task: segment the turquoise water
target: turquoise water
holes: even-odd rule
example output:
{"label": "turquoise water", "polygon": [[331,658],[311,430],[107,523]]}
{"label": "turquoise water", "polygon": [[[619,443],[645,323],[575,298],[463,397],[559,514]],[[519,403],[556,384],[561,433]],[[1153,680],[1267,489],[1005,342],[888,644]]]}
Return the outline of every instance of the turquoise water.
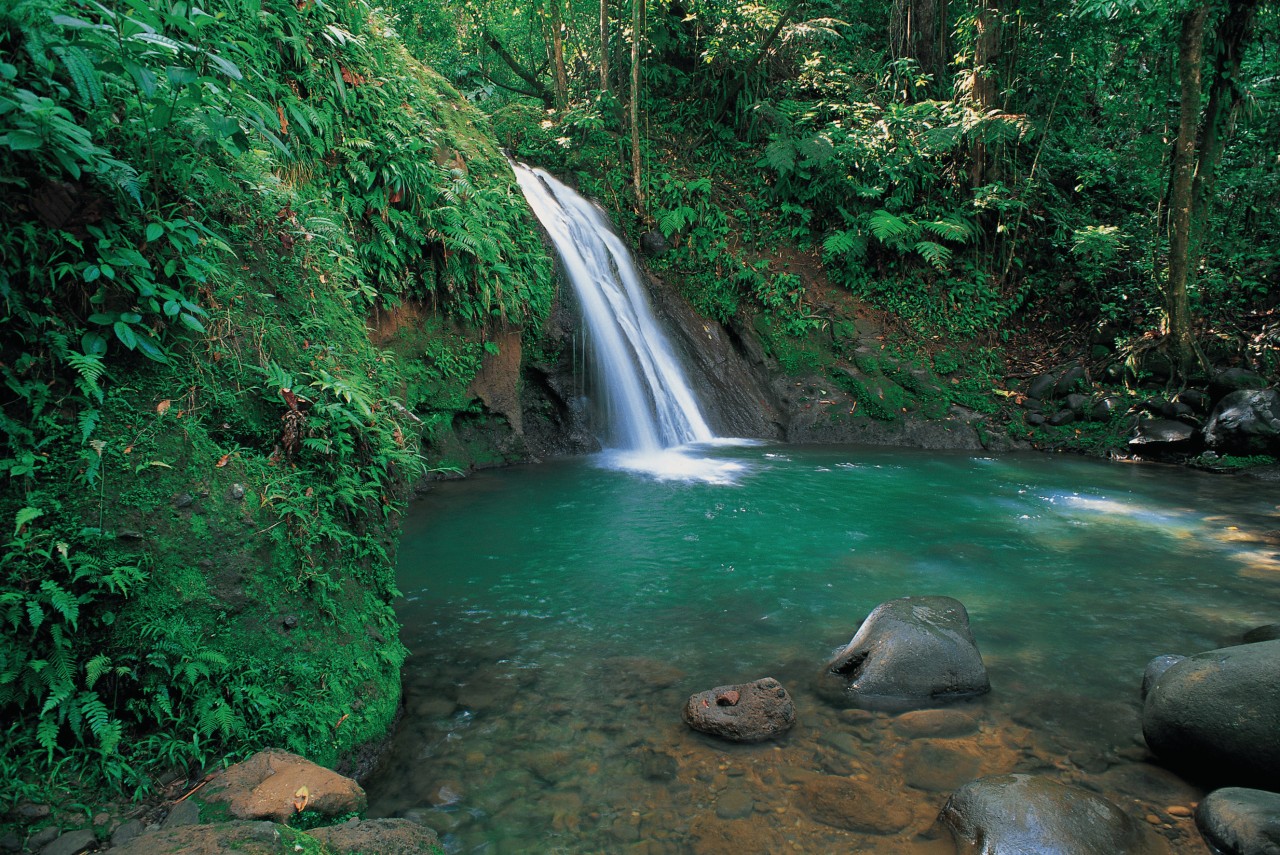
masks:
{"label": "turquoise water", "polygon": [[[604,468],[595,457],[497,471],[436,487],[411,509],[400,552],[406,712],[386,764],[369,787],[373,815],[409,817],[432,826],[455,852],[719,852],[750,844],[752,851],[948,852],[931,822],[950,788],[977,774],[1037,770],[1105,793],[1162,831],[1178,851],[1203,852],[1189,821],[1165,810],[1197,799],[1201,793],[1149,761],[1140,738],[1138,688],[1145,662],[1162,652],[1190,653],[1231,643],[1252,626],[1280,620],[1280,489],[1274,484],[1172,469],[1036,456],[986,457],[859,448],[765,446],[716,449],[711,455],[743,464],[732,484],[661,480]],[[944,739],[922,737],[894,714],[834,710],[811,693],[811,678],[878,602],[906,595],[948,595],[965,603],[994,687],[991,695],[957,712],[973,723],[968,733]],[[679,718],[684,699],[694,692],[766,676],[779,678],[795,698],[800,723],[781,743],[746,747],[723,744],[688,731]],[[815,775],[862,781],[911,816],[907,825],[888,831],[832,822],[812,797]]]}

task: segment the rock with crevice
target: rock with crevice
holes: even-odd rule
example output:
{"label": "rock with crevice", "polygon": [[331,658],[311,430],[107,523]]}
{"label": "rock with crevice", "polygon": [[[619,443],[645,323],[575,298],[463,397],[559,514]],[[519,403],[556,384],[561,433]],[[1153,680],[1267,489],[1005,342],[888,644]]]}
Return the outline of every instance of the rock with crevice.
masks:
{"label": "rock with crevice", "polygon": [[1280,452],[1280,392],[1275,389],[1248,390],[1242,389],[1228,394],[1216,405],[1205,426],[1204,438],[1207,445],[1218,452],[1248,455]]}
{"label": "rock with crevice", "polygon": [[984,694],[990,690],[989,677],[969,625],[968,613],[962,603],[949,597],[926,596],[901,598],[880,604],[867,618],[849,643],[826,664],[817,679],[817,691],[830,701],[845,706],[901,710],[934,706]]}
{"label": "rock with crevice", "polygon": [[789,693],[776,679],[767,677],[749,683],[723,686],[692,695],[686,703],[683,714],[684,721],[693,729],[735,742],[753,743],[780,737],[786,733],[795,722],[796,711]]}

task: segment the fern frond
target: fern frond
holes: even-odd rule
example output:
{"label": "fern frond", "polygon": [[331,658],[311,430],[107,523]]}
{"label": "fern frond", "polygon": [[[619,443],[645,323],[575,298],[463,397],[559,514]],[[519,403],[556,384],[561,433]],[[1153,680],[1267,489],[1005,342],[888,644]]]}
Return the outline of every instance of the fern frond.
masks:
{"label": "fern frond", "polygon": [[952,251],[948,246],[931,241],[920,241],[915,244],[915,250],[927,261],[938,270],[944,271],[952,256]]}
{"label": "fern frond", "polygon": [[869,224],[870,229],[875,237],[885,243],[892,244],[918,230],[920,226],[912,221],[907,220],[880,208],[872,214]]}
{"label": "fern frond", "polygon": [[96,73],[93,60],[85,50],[77,46],[70,45],[53,47],[53,52],[65,67],[80,98],[87,106],[96,106],[104,100],[102,87]]}

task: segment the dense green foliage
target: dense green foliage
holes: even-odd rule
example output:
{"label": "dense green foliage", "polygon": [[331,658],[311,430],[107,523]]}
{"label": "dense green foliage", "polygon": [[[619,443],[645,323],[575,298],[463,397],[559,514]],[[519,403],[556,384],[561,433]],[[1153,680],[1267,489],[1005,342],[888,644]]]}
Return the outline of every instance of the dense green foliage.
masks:
{"label": "dense green foliage", "polygon": [[[599,42],[599,4],[575,0],[542,0],[531,7],[499,2],[454,4],[417,0],[404,6],[434,61],[494,115],[500,136],[522,156],[573,175],[612,209],[636,212],[626,229],[659,228],[675,247],[657,265],[679,275],[700,310],[725,319],[741,309],[777,315],[797,334],[823,322],[823,294],[788,277],[789,246],[819,261],[832,284],[899,317],[914,332],[998,344],[1022,333],[1075,328],[1076,338],[1143,345],[1163,324],[1168,273],[1170,156],[1177,125],[1178,20],[1198,3],[1143,4],[1086,0],[1065,5],[899,0],[894,3],[773,2],[747,5],[705,0],[650,5],[642,33],[644,193],[629,185],[625,119],[631,3],[611,3],[607,49]],[[1205,111],[1219,81],[1235,82],[1235,95],[1207,216],[1190,296],[1202,346],[1274,371],[1272,302],[1279,273],[1271,236],[1277,228],[1275,145],[1280,133],[1274,41],[1279,23],[1273,3],[1207,2],[1204,81]],[[574,68],[565,111],[547,112],[545,99],[529,98],[518,68],[553,85],[555,22],[562,22],[565,62]],[[1238,74],[1222,63],[1226,24],[1247,20]],[[604,93],[598,73],[603,58],[612,70],[612,89]]]}
{"label": "dense green foliage", "polygon": [[[237,0],[217,8],[138,2],[10,3],[0,16],[0,260],[0,373],[6,392],[0,411],[0,519],[7,521],[0,564],[0,702],[5,780],[31,787],[34,768],[48,785],[104,783],[128,793],[146,788],[150,764],[194,767],[265,744],[282,744],[327,763],[383,736],[398,703],[401,648],[391,608],[395,527],[406,485],[428,465],[418,452],[419,426],[460,405],[438,390],[467,384],[485,327],[538,321],[550,302],[547,258],[505,164],[482,132],[483,120],[443,81],[408,57],[385,18],[365,3],[299,4]],[[403,304],[470,326],[472,339],[437,336],[415,351],[378,349],[366,320]],[[438,373],[437,395],[407,395],[412,379]]]}

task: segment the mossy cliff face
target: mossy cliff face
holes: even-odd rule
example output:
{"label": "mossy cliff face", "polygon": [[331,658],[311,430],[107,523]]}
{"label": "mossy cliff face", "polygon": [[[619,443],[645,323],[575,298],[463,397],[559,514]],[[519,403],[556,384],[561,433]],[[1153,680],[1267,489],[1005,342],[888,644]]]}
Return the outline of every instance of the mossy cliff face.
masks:
{"label": "mossy cliff face", "polygon": [[[398,519],[411,484],[442,461],[421,451],[462,420],[487,416],[470,385],[484,358],[520,346],[520,329],[536,327],[549,311],[553,284],[546,254],[512,177],[479,115],[441,79],[408,57],[386,21],[362,3],[282,7],[222,19],[126,8],[69,26],[42,4],[22,4],[0,20],[9,63],[0,64],[0,103],[43,105],[63,122],[44,135],[18,136],[22,107],[9,109],[0,132],[0,170],[9,188],[0,204],[0,295],[7,315],[0,339],[0,378],[8,388],[0,413],[0,517],[7,542],[0,563],[0,702],[6,780],[143,790],[152,773],[172,766],[193,768],[265,745],[281,745],[330,765],[383,738],[396,715],[403,648],[392,608]],[[133,36],[149,28],[187,46],[174,54]],[[38,790],[24,783],[6,791],[14,800]]]}

